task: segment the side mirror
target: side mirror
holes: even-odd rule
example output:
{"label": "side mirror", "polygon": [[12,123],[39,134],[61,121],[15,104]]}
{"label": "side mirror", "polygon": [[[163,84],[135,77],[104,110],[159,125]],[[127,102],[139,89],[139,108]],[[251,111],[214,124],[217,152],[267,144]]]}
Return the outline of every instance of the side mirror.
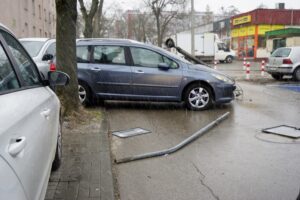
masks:
{"label": "side mirror", "polygon": [[42,61],[48,61],[53,59],[55,57],[51,54],[45,54],[44,56],[43,54]]}
{"label": "side mirror", "polygon": [[53,88],[56,86],[64,86],[68,84],[70,79],[69,75],[63,72],[57,71],[49,71],[48,74],[48,79],[50,87]]}
{"label": "side mirror", "polygon": [[170,69],[170,66],[168,64],[164,63],[159,63],[158,66],[159,69],[164,70],[166,71]]}

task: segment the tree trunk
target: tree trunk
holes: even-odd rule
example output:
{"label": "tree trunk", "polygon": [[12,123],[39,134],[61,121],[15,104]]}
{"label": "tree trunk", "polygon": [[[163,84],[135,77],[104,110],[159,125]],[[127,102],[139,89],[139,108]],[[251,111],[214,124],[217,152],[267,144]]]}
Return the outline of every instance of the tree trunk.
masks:
{"label": "tree trunk", "polygon": [[62,89],[58,90],[59,95],[61,100],[63,111],[63,116],[68,116],[73,112],[78,110],[79,101],[78,94],[77,68],[76,55],[76,30],[77,8],[77,1],[73,0],[56,0],[57,23],[56,28],[56,50],[57,66],[58,70],[64,71],[70,76],[70,80],[69,85]]}
{"label": "tree trunk", "polygon": [[99,4],[95,17],[94,24],[94,28],[93,37],[101,37],[102,23],[102,13],[104,0],[100,0]]}
{"label": "tree trunk", "polygon": [[85,26],[84,31],[83,33],[85,38],[92,38],[93,36],[93,22],[92,18],[88,16],[86,20],[85,18]]}
{"label": "tree trunk", "polygon": [[160,47],[162,47],[162,42],[161,29],[160,22],[160,18],[159,14],[155,16],[156,18],[157,33],[157,45]]}

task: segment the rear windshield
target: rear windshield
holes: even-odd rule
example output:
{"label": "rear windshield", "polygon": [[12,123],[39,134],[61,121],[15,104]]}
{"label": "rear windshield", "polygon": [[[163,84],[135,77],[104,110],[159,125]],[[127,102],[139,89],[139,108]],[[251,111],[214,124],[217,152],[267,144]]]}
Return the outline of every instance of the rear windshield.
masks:
{"label": "rear windshield", "polygon": [[31,57],[36,57],[39,53],[41,49],[45,43],[46,42],[38,41],[20,41],[25,48],[27,50]]}
{"label": "rear windshield", "polygon": [[271,57],[288,57],[291,51],[291,49],[289,48],[280,48],[276,50],[272,53]]}

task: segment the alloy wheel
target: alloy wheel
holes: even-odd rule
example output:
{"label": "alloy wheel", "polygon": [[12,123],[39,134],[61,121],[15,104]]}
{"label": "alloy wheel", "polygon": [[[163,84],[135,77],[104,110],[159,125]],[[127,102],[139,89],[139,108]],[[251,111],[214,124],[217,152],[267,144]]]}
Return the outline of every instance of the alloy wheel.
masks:
{"label": "alloy wheel", "polygon": [[210,95],[209,95],[208,91],[204,88],[200,87],[196,87],[191,90],[188,96],[189,104],[195,108],[204,108],[209,102]]}
{"label": "alloy wheel", "polygon": [[82,85],[78,85],[78,90],[80,103],[82,103],[86,100],[87,96],[87,93],[85,89]]}

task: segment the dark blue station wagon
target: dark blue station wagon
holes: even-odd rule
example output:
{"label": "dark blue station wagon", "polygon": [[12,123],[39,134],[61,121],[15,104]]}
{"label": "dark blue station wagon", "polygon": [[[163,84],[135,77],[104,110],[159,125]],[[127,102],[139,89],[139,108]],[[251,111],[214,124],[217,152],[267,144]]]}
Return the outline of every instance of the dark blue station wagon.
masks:
{"label": "dark blue station wagon", "polygon": [[217,71],[202,65],[195,65],[163,49],[150,45],[131,40],[115,39],[83,39],[77,41],[77,59],[78,67],[79,97],[81,102],[85,105],[93,103],[95,99],[108,100],[133,100],[150,101],[179,102],[184,101],[188,109],[195,110],[204,110],[208,108],[213,104],[228,103],[234,99],[235,82],[227,76]]}

